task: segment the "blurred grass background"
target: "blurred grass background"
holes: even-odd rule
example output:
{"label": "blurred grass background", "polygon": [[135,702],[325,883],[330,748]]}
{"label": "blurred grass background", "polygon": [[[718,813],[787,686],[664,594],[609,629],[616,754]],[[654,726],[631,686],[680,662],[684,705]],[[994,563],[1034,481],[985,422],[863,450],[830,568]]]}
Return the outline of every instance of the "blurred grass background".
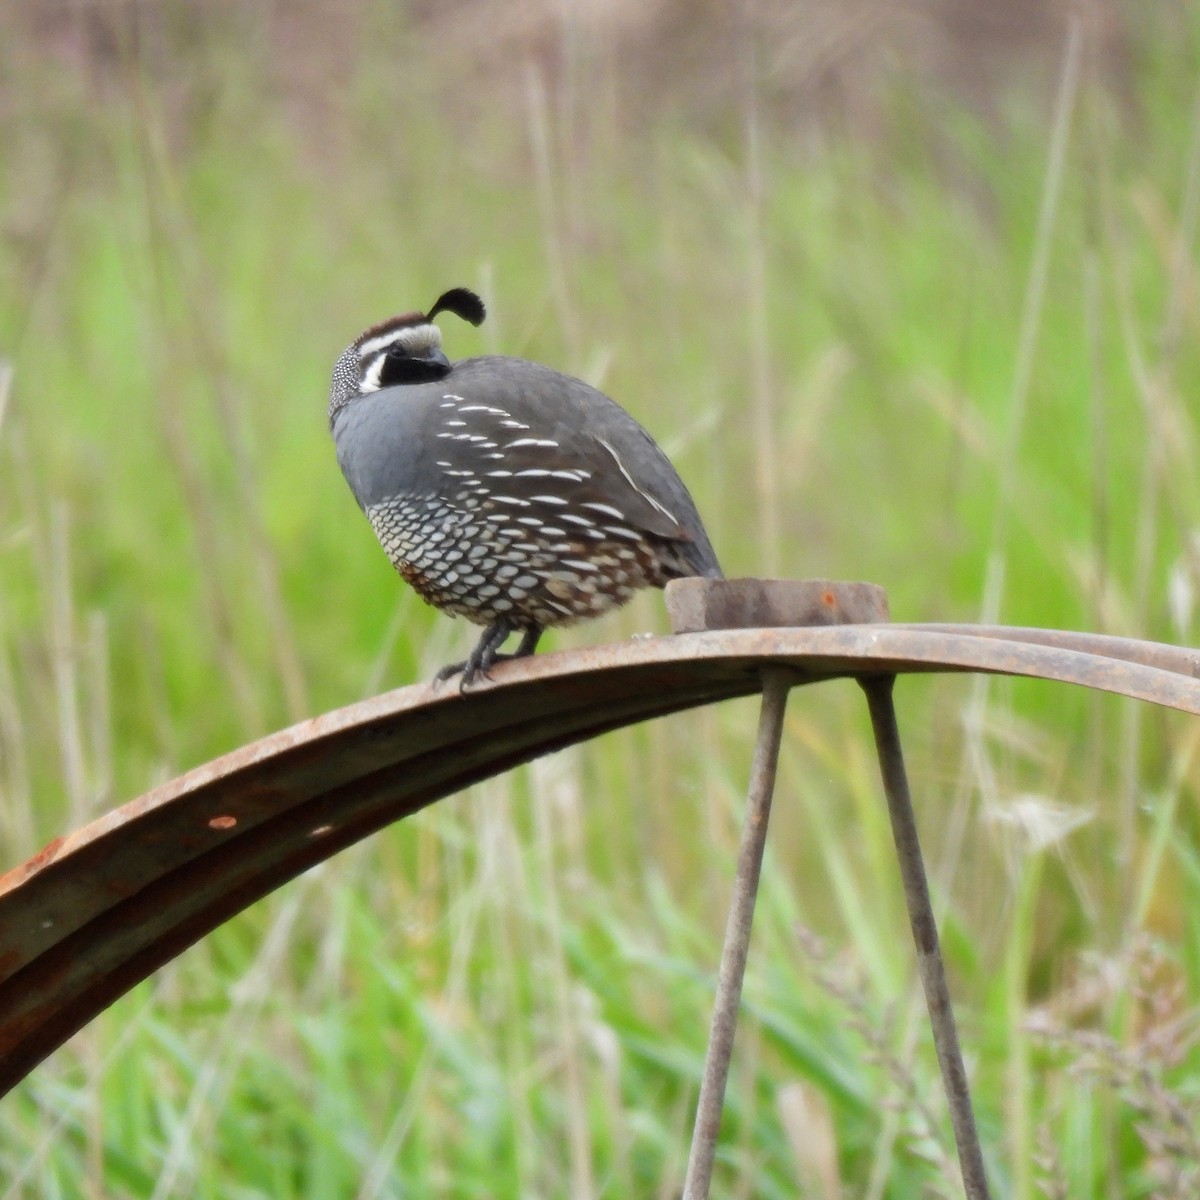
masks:
{"label": "blurred grass background", "polygon": [[[428,675],[474,639],[402,589],[340,480],[323,417],[332,360],[361,327],[464,283],[483,292],[492,313],[482,330],[447,325],[448,352],[525,354],[586,377],[616,396],[660,439],[690,483],[728,573],[867,578],[887,586],[896,620],[997,620],[1193,642],[1198,555],[1200,16],[1191,5],[915,3],[444,3],[5,0],[0,48],[0,866],[190,766],[295,720]],[[470,790],[310,872],[179,958],[70,1042],[1,1105],[0,1197],[672,1197],[681,1184],[756,710],[743,702],[614,735]],[[1179,716],[1040,684],[950,679],[903,681],[899,706],[993,1182],[1001,1197],[1193,1197],[1200,1192],[1196,1027],[1200,958],[1196,727]],[[960,1195],[861,700],[849,683],[794,696],[714,1194],[735,1197]],[[666,628],[656,594],[597,625],[549,636],[548,649]]]}

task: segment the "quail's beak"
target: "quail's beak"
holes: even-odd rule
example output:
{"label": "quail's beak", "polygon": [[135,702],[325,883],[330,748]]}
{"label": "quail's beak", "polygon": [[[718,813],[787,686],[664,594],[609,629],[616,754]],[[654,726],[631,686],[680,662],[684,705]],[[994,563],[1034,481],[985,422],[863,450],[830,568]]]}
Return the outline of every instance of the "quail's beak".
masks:
{"label": "quail's beak", "polygon": [[433,347],[420,357],[424,360],[449,368],[451,364],[447,356],[440,347]]}

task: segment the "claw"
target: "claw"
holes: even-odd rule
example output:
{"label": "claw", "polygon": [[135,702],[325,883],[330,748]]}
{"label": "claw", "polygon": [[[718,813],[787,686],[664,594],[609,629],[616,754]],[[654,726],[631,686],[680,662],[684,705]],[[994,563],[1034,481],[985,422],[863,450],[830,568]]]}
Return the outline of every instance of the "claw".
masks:
{"label": "claw", "polygon": [[460,673],[459,693],[463,694],[471,687],[479,676],[491,681],[491,668],[495,663],[529,656],[534,653],[542,632],[540,628],[526,628],[516,651],[510,654],[499,653],[499,648],[515,628],[509,621],[499,620],[488,627],[466,660],[442,667],[435,675],[433,681],[436,685]]}

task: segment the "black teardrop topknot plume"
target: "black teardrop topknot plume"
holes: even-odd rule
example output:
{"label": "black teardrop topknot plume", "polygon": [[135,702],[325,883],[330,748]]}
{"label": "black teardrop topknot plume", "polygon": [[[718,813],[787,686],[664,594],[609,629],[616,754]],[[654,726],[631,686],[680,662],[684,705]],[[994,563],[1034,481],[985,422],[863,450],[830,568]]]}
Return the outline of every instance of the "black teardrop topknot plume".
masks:
{"label": "black teardrop topknot plume", "polygon": [[486,310],[482,299],[474,292],[464,287],[457,287],[444,292],[438,299],[426,315],[426,319],[430,321],[440,312],[445,311],[453,313],[474,326],[479,326],[485,318]]}

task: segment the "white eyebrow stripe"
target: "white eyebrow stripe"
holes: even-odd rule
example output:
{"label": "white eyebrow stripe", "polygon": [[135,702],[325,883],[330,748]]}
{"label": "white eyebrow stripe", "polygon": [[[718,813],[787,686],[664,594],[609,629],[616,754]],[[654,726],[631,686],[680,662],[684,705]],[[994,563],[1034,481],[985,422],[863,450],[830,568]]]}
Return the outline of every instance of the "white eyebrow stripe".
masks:
{"label": "white eyebrow stripe", "polygon": [[654,508],[665,516],[675,524],[680,524],[677,518],[663,505],[653,497],[638,487],[636,483],[620,459],[612,445],[602,438],[597,438],[599,442],[610,454],[630,486]]}
{"label": "white eyebrow stripe", "polygon": [[391,347],[396,339],[396,332],[370,339],[359,347],[359,354],[360,360],[368,357],[380,351]]}
{"label": "white eyebrow stripe", "polygon": [[360,361],[370,355],[400,346],[409,352],[440,348],[441,344],[441,336],[438,327],[430,322],[425,324],[398,326],[376,335],[361,344],[358,350]]}

